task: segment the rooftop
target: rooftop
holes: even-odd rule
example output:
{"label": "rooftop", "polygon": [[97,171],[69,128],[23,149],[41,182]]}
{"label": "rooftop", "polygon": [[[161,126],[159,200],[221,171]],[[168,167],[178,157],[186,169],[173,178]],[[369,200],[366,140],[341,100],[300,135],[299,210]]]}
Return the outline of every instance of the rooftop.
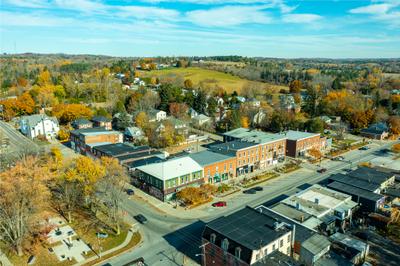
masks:
{"label": "rooftop", "polygon": [[167,160],[161,158],[157,156],[152,156],[150,157],[133,161],[123,164],[125,165],[129,168],[138,168],[136,167],[147,165],[162,162]]}
{"label": "rooftop", "polygon": [[84,128],[80,129],[72,130],[70,133],[74,135],[84,134],[98,132],[108,132],[110,131],[104,128],[106,127],[97,127],[93,128]]}
{"label": "rooftop", "polygon": [[380,188],[380,185],[375,183],[370,182],[367,180],[361,179],[338,173],[340,174],[335,174],[330,176],[329,179],[333,181],[335,181],[346,184],[363,189],[368,191],[373,192]]}
{"label": "rooftop", "polygon": [[373,168],[365,167],[359,167],[359,168],[348,173],[348,175],[357,178],[365,180],[371,183],[379,184],[380,185],[385,182],[389,179],[395,175],[391,173],[388,173],[380,171],[379,171]]}
{"label": "rooftop", "polygon": [[116,144],[111,144],[98,146],[94,149],[105,154],[115,157],[120,155],[124,155],[132,153],[136,153],[145,151],[149,151],[152,149],[148,146],[135,146],[124,143],[114,143]]}
{"label": "rooftop", "polygon": [[349,247],[351,247],[357,250],[362,252],[365,250],[366,244],[365,242],[359,240],[344,234],[338,232],[330,236],[330,238],[332,241],[339,242]]}
{"label": "rooftop", "polygon": [[216,152],[230,153],[234,153],[239,150],[257,146],[258,144],[253,142],[241,141],[230,141],[232,142],[228,142],[217,144],[210,146],[210,149]]}
{"label": "rooftop", "polygon": [[91,120],[91,121],[98,122],[111,122],[111,119],[108,118],[103,116],[94,116]]}
{"label": "rooftop", "polygon": [[243,140],[244,141],[245,141],[264,144],[265,143],[273,142],[279,140],[285,139],[286,137],[279,134],[275,134],[261,131],[244,128],[238,128],[224,133],[225,136],[227,136]]}
{"label": "rooftop", "polygon": [[21,117],[21,121],[25,121],[26,124],[32,127],[32,126],[36,126],[40,121],[49,119],[50,120],[57,124],[58,124],[58,122],[57,118],[53,117],[50,117],[44,114],[36,114],[28,116],[23,116]]}
{"label": "rooftop", "polygon": [[204,170],[196,161],[195,162],[192,158],[188,157],[180,157],[168,160],[163,162],[150,164],[138,167],[136,168],[139,170],[157,178],[161,180],[168,180],[172,178],[181,176],[189,174],[195,172]]}
{"label": "rooftop", "polygon": [[305,241],[301,244],[303,248],[307,249],[309,252],[315,255],[319,254],[324,250],[331,244],[329,240],[324,236],[317,234],[314,235]]}
{"label": "rooftop", "polygon": [[210,165],[215,163],[224,161],[236,157],[233,155],[231,156],[207,150],[205,150],[203,151],[189,154],[189,156],[199,164],[202,166],[205,166]]}
{"label": "rooftop", "polygon": [[75,125],[81,125],[92,124],[92,122],[85,118],[79,118],[73,121],[74,126]]}
{"label": "rooftop", "polygon": [[305,132],[299,131],[290,130],[286,132],[283,132],[281,135],[285,136],[287,139],[292,140],[299,140],[308,138],[318,136],[320,136],[320,134],[318,133]]}
{"label": "rooftop", "polygon": [[283,221],[264,213],[258,211],[250,207],[246,207],[227,216],[223,216],[212,221],[205,226],[216,232],[251,250],[260,250],[260,243],[268,244],[290,231],[291,231],[288,226],[282,223]]}
{"label": "rooftop", "polygon": [[378,201],[384,197],[384,196],[362,189],[349,185],[335,181],[327,185],[329,188],[344,192],[344,193],[348,193],[350,195],[355,195],[364,198],[369,199],[374,201]]}
{"label": "rooftop", "polygon": [[376,124],[372,124],[367,128],[361,130],[362,133],[366,133],[375,134],[379,135],[389,131],[388,126],[384,123],[374,123]]}
{"label": "rooftop", "polygon": [[302,223],[311,217],[313,217],[311,215],[302,211],[301,211],[282,203],[280,203],[275,206],[271,208],[273,210],[283,215],[299,222]]}
{"label": "rooftop", "polygon": [[276,250],[255,263],[251,265],[254,266],[297,266],[304,265],[292,258]]}

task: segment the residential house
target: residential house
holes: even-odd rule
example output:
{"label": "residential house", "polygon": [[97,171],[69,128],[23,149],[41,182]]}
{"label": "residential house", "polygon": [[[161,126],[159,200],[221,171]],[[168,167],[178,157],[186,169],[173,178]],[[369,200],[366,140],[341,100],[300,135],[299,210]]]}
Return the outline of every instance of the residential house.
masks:
{"label": "residential house", "polygon": [[86,154],[87,152],[91,152],[92,148],[95,146],[107,144],[118,143],[123,143],[123,136],[121,132],[109,130],[103,127],[99,127],[97,128],[88,128],[73,130],[70,133],[70,138],[71,148],[76,151],[82,154]]}
{"label": "residential house", "polygon": [[149,122],[158,122],[166,119],[167,117],[167,115],[165,111],[153,109],[154,110],[150,110],[147,114],[149,119]]}
{"label": "residential house", "polygon": [[211,118],[203,114],[199,114],[201,115],[198,115],[192,118],[192,121],[195,126],[202,126],[211,122]]}
{"label": "residential house", "polygon": [[328,116],[321,116],[319,117],[321,120],[322,121],[326,124],[328,125],[332,123],[332,119]]}
{"label": "residential house", "polygon": [[222,154],[207,150],[199,152],[190,154],[188,155],[201,166],[203,167],[204,181],[205,183],[216,184],[227,181],[232,180],[232,178],[236,177],[236,157],[233,155],[228,155]]}
{"label": "residential house", "polygon": [[286,155],[295,158],[301,156],[305,156],[310,149],[316,149],[322,151],[327,148],[327,141],[326,137],[322,137],[319,133],[313,133],[298,131],[290,130],[281,134],[287,138]]}
{"label": "residential house", "polygon": [[217,99],[217,106],[222,107],[220,106],[224,106],[224,102],[225,103],[223,99],[223,98],[218,96]]}
{"label": "residential house", "polygon": [[35,138],[39,136],[43,136],[47,139],[53,139],[57,136],[59,129],[59,124],[57,118],[48,116],[44,114],[36,114],[34,115],[26,116],[22,116],[19,122],[20,124],[20,131],[26,136],[31,139]]}
{"label": "residential house", "polygon": [[189,111],[188,112],[191,118],[193,118],[199,115],[199,113],[195,110],[193,108],[189,108]]}
{"label": "residential house", "polygon": [[111,130],[112,128],[112,120],[103,116],[94,116],[91,120],[93,123],[93,127],[103,127],[108,130]]}
{"label": "residential house", "polygon": [[265,118],[267,114],[266,113],[263,109],[259,109],[259,111],[254,115],[253,120],[253,124],[257,126],[260,126]]}
{"label": "residential house", "polygon": [[186,156],[187,157],[180,157],[167,160],[161,162],[144,165],[137,167],[134,175],[136,179],[135,181],[138,186],[147,193],[163,201],[168,201],[175,198],[177,192],[182,189],[189,186],[198,186],[204,183],[203,176],[203,168],[195,161],[191,158]]}
{"label": "residential house", "polygon": [[296,113],[300,112],[301,108],[299,104],[296,103],[294,98],[293,95],[289,94],[287,95],[280,95],[279,98],[280,108],[284,110]]}
{"label": "residential house", "polygon": [[87,119],[83,118],[79,118],[79,119],[74,120],[71,125],[74,129],[93,128],[91,127],[93,127],[93,123]]}
{"label": "residential house", "polygon": [[141,140],[145,138],[144,132],[138,127],[127,127],[124,132],[124,139],[127,141],[133,142],[137,140]]}
{"label": "residential house", "polygon": [[380,140],[383,140],[387,138],[389,134],[389,130],[388,126],[384,123],[376,123],[369,126],[370,127],[361,130],[361,135],[368,138]]}
{"label": "residential house", "polygon": [[268,213],[261,212],[250,207],[246,207],[238,211],[229,215],[220,217],[206,224],[205,228],[202,235],[203,257],[204,257],[202,265],[214,265],[218,266],[233,265],[243,266],[248,265],[260,265],[264,258],[273,253],[278,251],[290,257],[292,253],[295,231],[293,227],[282,220],[278,218],[269,216]]}
{"label": "residential house", "polygon": [[259,108],[261,105],[261,101],[254,98],[250,99],[248,99],[247,102],[253,107]]}
{"label": "residential house", "polygon": [[188,134],[188,130],[187,123],[185,121],[178,119],[177,119],[174,117],[169,117],[167,121],[169,121],[170,122],[177,133],[182,135],[186,135]]}

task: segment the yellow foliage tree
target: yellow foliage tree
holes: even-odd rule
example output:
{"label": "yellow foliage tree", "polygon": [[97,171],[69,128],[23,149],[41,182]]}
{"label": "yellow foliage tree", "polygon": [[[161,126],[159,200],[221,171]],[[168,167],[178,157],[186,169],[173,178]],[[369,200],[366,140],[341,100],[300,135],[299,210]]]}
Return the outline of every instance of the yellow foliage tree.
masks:
{"label": "yellow foliage tree", "polygon": [[396,143],[398,144],[394,144],[392,147],[393,152],[398,153],[400,153],[400,143]]}
{"label": "yellow foliage tree", "polygon": [[242,116],[240,120],[241,124],[242,127],[245,128],[249,128],[250,123],[249,122],[249,118],[246,116]]}
{"label": "yellow foliage tree", "polygon": [[313,149],[308,150],[308,154],[316,159],[320,159],[323,155],[322,155],[321,151],[315,148],[311,148]]}
{"label": "yellow foliage tree", "polygon": [[148,116],[147,116],[145,112],[139,112],[135,119],[135,124],[139,127],[143,129],[144,128],[146,128],[149,122]]}

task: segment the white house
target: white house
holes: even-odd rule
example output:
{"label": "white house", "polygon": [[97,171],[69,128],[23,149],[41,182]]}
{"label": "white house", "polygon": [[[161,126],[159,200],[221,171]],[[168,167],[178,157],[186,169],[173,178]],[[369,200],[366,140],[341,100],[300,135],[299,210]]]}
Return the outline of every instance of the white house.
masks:
{"label": "white house", "polygon": [[195,110],[192,108],[190,108],[188,112],[191,118],[193,118],[199,115],[199,113]]}
{"label": "white house", "polygon": [[58,120],[54,117],[49,117],[44,114],[35,114],[37,115],[25,116],[21,117],[20,122],[20,129],[23,134],[32,139],[42,135],[46,137],[46,139],[52,139],[56,137],[59,131],[59,127]]}
{"label": "white house", "polygon": [[224,105],[224,101],[222,97],[217,97],[217,105],[219,106],[223,106]]}
{"label": "white house", "polygon": [[198,126],[201,126],[207,123],[211,122],[211,118],[203,114],[199,114],[201,115],[198,115],[192,118],[194,124]]}
{"label": "white house", "polygon": [[149,122],[161,121],[166,119],[167,117],[167,115],[165,111],[159,110],[155,110],[155,109],[148,112]]}

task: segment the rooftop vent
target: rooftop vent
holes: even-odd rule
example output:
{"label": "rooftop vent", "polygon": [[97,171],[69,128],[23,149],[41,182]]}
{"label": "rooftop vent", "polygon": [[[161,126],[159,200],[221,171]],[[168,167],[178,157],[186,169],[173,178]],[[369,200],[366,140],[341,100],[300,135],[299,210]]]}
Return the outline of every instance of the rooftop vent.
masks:
{"label": "rooftop vent", "polygon": [[314,204],[319,204],[319,199],[317,198],[315,198],[314,202],[316,203]]}

